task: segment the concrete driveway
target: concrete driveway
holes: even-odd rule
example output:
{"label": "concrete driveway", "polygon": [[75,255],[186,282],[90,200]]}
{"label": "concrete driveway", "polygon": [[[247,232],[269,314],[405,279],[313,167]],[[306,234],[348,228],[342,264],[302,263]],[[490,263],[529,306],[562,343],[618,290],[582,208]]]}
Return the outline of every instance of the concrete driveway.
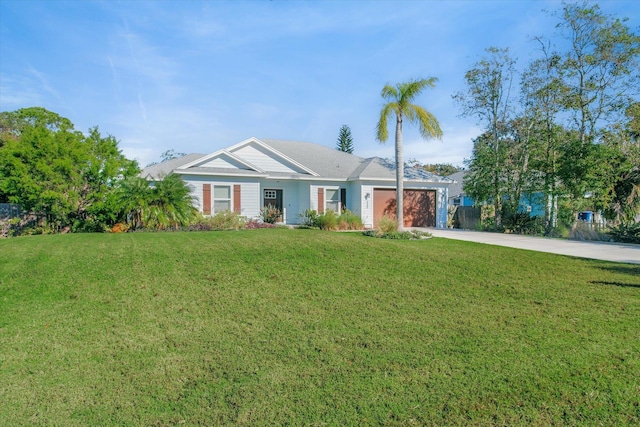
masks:
{"label": "concrete driveway", "polygon": [[435,237],[439,237],[516,248],[593,259],[625,263],[640,264],[640,245],[623,244],[619,243],[591,242],[556,239],[509,234],[482,232],[453,229],[441,229],[429,228],[421,230],[429,232]]}

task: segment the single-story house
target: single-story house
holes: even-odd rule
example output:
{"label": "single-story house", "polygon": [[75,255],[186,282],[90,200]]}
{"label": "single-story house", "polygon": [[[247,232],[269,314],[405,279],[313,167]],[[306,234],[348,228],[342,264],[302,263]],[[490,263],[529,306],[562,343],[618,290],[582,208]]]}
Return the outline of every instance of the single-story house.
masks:
{"label": "single-story house", "polygon": [[[345,208],[360,216],[366,227],[375,227],[378,220],[385,215],[395,217],[395,162],[375,157],[364,158],[313,143],[266,139],[252,137],[227,148],[206,155],[192,154],[145,168],[141,174],[148,179],[157,180],[172,172],[180,175],[191,188],[197,208],[203,215],[212,215],[221,211],[230,210],[249,218],[259,218],[261,209],[266,206],[277,207],[282,213],[282,222],[288,224],[300,223],[300,215],[309,209],[322,213],[331,210],[338,213]],[[419,169],[406,168],[404,186],[404,217],[406,227],[446,227],[448,188],[453,180]]]}
{"label": "single-story house", "polygon": [[[470,172],[465,170],[457,172],[447,177],[455,181],[449,188],[449,195],[448,204],[451,206],[457,206],[466,207],[475,205],[474,199],[466,194],[464,190],[464,182],[465,176]],[[532,193],[525,193],[521,195],[519,202],[518,211],[528,213],[532,216],[545,216],[545,206],[544,195],[537,191]]]}
{"label": "single-story house", "polygon": [[452,206],[473,206],[474,202],[472,198],[466,195],[464,191],[464,185],[463,180],[468,171],[460,171],[455,173],[448,176],[448,178],[452,179],[454,182],[450,185],[449,190],[448,204]]}

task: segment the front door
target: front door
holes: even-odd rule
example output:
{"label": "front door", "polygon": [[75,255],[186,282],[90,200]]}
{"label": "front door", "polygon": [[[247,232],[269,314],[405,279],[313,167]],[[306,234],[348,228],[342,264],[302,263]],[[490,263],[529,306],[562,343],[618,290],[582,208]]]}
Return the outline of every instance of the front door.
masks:
{"label": "front door", "polygon": [[[264,203],[264,207],[269,207],[278,209],[282,214],[283,210],[283,190],[279,189],[264,189],[263,191]],[[282,222],[282,217],[278,218],[278,222]]]}

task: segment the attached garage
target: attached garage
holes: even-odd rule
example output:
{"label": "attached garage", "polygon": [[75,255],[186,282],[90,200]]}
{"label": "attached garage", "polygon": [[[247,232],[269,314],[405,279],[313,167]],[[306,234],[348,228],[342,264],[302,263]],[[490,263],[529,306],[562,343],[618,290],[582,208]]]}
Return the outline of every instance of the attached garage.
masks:
{"label": "attached garage", "polygon": [[[436,190],[410,189],[405,189],[403,193],[404,197],[404,206],[403,210],[405,227],[436,227]],[[374,227],[377,226],[378,220],[384,216],[396,218],[396,190],[385,188],[375,188],[373,192],[374,222]]]}

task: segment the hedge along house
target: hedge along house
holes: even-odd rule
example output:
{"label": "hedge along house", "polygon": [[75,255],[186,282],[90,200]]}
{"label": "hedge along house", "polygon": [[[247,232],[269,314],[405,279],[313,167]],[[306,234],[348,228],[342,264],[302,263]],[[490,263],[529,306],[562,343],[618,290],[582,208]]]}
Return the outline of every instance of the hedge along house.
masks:
{"label": "hedge along house", "polygon": [[[143,170],[142,175],[154,181],[169,173],[179,174],[190,185],[199,210],[203,215],[214,215],[219,212],[229,210],[248,218],[258,218],[263,207],[272,206],[282,211],[282,222],[286,224],[298,224],[307,208],[322,213],[332,210],[338,213],[345,208],[361,217],[365,227],[375,227],[378,220],[384,216],[395,217],[395,164],[376,157],[367,159],[313,143],[250,138],[228,148],[206,155],[193,154],[151,166]],[[404,185],[405,227],[446,227],[448,188],[454,181],[420,169],[406,167]]]}

